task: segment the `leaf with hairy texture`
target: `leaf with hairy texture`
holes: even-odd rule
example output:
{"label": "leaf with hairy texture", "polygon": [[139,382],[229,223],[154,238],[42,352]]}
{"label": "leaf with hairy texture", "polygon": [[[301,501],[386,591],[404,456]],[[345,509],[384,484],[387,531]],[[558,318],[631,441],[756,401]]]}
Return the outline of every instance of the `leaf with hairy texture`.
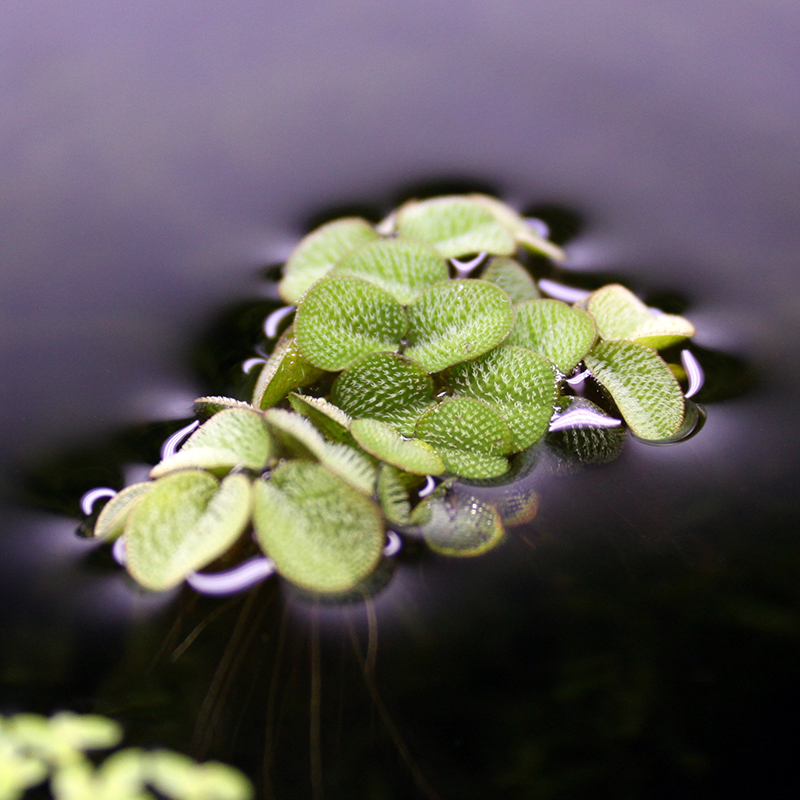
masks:
{"label": "leaf with hairy texture", "polygon": [[454,280],[435,284],[430,287],[407,309],[410,326],[407,338],[408,346],[404,355],[417,361],[429,372],[437,372],[462,361],[475,358],[500,344],[507,336],[513,325],[513,316],[510,298],[499,286],[484,280]]}
{"label": "leaf with hairy texture", "polygon": [[196,468],[225,471],[235,468],[242,468],[257,471],[263,470],[275,456],[274,449],[267,426],[261,413],[251,408],[228,408],[214,415],[193,433],[177,453],[163,460],[151,470],[150,477],[157,478],[178,470]]}
{"label": "leaf with hairy texture", "polygon": [[293,457],[317,460],[357,490],[369,495],[373,494],[376,477],[376,468],[366,455],[345,444],[326,441],[321,434],[307,418],[296,413],[281,409],[271,409],[265,412],[266,419]]}
{"label": "leaf with hairy texture", "polygon": [[620,453],[626,437],[625,427],[621,423],[614,426],[613,422],[619,422],[586,398],[565,396],[559,399],[560,410],[559,419],[568,420],[572,416],[574,424],[551,431],[547,439],[549,449],[562,456],[568,462],[580,464],[604,463],[615,459]]}
{"label": "leaf with hairy texture", "polygon": [[409,500],[409,493],[403,479],[403,473],[391,464],[383,463],[379,470],[376,486],[376,491],[384,516],[390,524],[401,526],[410,525],[410,514],[411,508]]}
{"label": "leaf with hairy texture", "polygon": [[522,303],[514,307],[515,324],[505,343],[524,347],[541,354],[551,361],[562,374],[568,374],[584,357],[590,350],[597,337],[597,332],[591,316],[582,310],[573,308],[558,300],[540,299]]}
{"label": "leaf with hairy texture", "polygon": [[540,297],[535,281],[529,272],[518,262],[512,258],[500,257],[493,257],[482,273],[481,278],[497,285],[507,293],[514,304],[536,299]]}
{"label": "leaf with hairy texture", "polygon": [[537,234],[517,211],[493,197],[481,194],[473,194],[468,197],[492,213],[496,220],[500,224],[513,235],[516,241],[530,251],[547,257],[557,262],[565,261],[566,255],[563,250],[553,243]]}
{"label": "leaf with hairy texture", "polygon": [[319,281],[305,295],[296,313],[294,328],[300,353],[310,362],[321,369],[337,372],[350,366],[361,357],[370,353],[396,351],[407,330],[408,322],[405,310],[388,292],[363,279],[346,276],[332,276]]}
{"label": "leaf with hairy texture", "polygon": [[379,239],[378,233],[366,220],[355,217],[347,217],[325,224],[304,237],[292,253],[284,266],[283,277],[279,284],[279,294],[287,303],[295,305],[312,285],[325,276],[341,258],[354,249]]}
{"label": "leaf with hairy texture", "polygon": [[322,398],[292,393],[288,398],[293,410],[305,417],[330,441],[353,445],[354,441],[350,431],[351,417],[338,406]]}
{"label": "leaf with hairy texture", "polygon": [[133,510],[125,527],[126,567],[135,580],[145,587],[156,591],[169,589],[177,585],[191,573],[205,566],[228,550],[244,531],[250,517],[251,503],[251,481],[242,473],[230,475],[220,483],[209,473],[199,470],[184,470],[159,479]]}
{"label": "leaf with hairy texture", "polygon": [[404,305],[411,303],[427,286],[449,278],[448,263],[434,248],[424,242],[402,239],[390,239],[369,244],[352,251],[342,258],[331,272],[331,276],[346,275],[364,279],[386,290],[399,302]]}
{"label": "leaf with hairy texture", "polygon": [[598,289],[589,296],[587,303],[587,309],[594,318],[601,337],[605,340],[625,340],[634,341],[658,350],[663,349],[695,334],[695,327],[686,319],[677,315],[655,312],[648,307],[626,288],[618,284],[611,284]]}
{"label": "leaf with hairy texture", "polygon": [[456,396],[469,397],[483,401],[499,412],[511,433],[514,451],[521,450],[531,445],[546,433],[553,410],[557,392],[555,378],[551,364],[547,359],[526,348],[503,345],[474,360],[455,365],[450,369],[448,378],[451,389]]}
{"label": "leaf with hairy texture", "polygon": [[412,201],[399,208],[396,215],[396,227],[400,237],[420,240],[431,243],[444,258],[456,257],[484,252],[494,255],[512,255],[517,247],[514,237],[496,218],[494,213],[469,197],[461,196],[449,196],[420,201]]}
{"label": "leaf with hairy texture", "polygon": [[253,394],[253,405],[262,409],[273,407],[282,401],[290,391],[311,384],[324,374],[323,370],[310,363],[299,353],[292,326],[283,333],[260,373]]}
{"label": "leaf with hairy texture", "polygon": [[684,396],[677,381],[667,365],[653,349],[635,342],[623,341],[599,342],[585,359],[586,365],[595,377],[610,393],[631,430],[637,437],[647,440],[663,440],[674,436],[681,427],[684,417]]}
{"label": "leaf with hairy texture", "polygon": [[252,410],[256,410],[255,406],[249,403],[232,398],[220,396],[205,396],[194,400],[193,409],[195,415],[199,418],[204,421],[220,411],[230,408],[235,408]]}
{"label": "leaf with hairy texture", "polygon": [[351,433],[361,447],[381,461],[391,464],[409,473],[420,475],[439,475],[446,469],[442,460],[431,445],[417,439],[406,439],[392,427],[375,419],[356,419],[351,426]]}
{"label": "leaf with hairy texture", "polygon": [[451,473],[467,478],[488,478],[503,474],[509,468],[505,456],[513,447],[511,432],[499,413],[484,401],[454,396],[431,408],[419,420],[416,431],[418,438],[433,446]]}
{"label": "leaf with hairy texture", "polygon": [[333,384],[331,396],[332,402],[353,418],[367,418],[376,419],[391,425],[405,435],[413,435],[417,420],[433,401],[434,383],[425,368],[406,356],[392,353],[374,353],[366,356],[341,373]]}
{"label": "leaf with hairy texture", "polygon": [[148,481],[133,484],[125,488],[115,495],[103,506],[94,525],[93,534],[96,538],[108,540],[114,539],[122,534],[129,514],[137,504],[154,485],[152,481]]}
{"label": "leaf with hairy texture", "polygon": [[441,485],[415,508],[410,517],[411,524],[417,526],[429,547],[436,552],[448,556],[465,557],[481,555],[499,544],[504,534],[504,526],[497,509],[491,504],[472,495],[467,488],[455,487],[449,488]]}
{"label": "leaf with hairy texture", "polygon": [[384,543],[383,517],[376,503],[353,488],[321,464],[305,461],[286,461],[275,469],[269,482],[260,481],[256,483],[253,520],[257,539],[264,551],[274,562],[278,573],[304,590],[325,593],[339,593],[351,589],[371,573],[380,560]]}

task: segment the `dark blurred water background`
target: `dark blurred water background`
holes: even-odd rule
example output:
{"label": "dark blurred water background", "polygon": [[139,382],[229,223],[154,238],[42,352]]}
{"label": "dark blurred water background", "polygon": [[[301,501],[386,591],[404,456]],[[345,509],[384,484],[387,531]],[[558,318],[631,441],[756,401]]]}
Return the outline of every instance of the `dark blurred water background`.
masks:
{"label": "dark blurred water background", "polygon": [[[800,546],[798,542],[798,321],[800,317],[800,92],[797,76],[800,6],[784,0],[723,0],[420,3],[84,0],[78,3],[14,0],[0,12],[0,203],[2,208],[0,318],[1,474],[0,711],[100,710],[125,721],[136,744],[163,744],[240,764],[268,797],[361,798],[795,797],[800,627]],[[369,606],[317,611],[271,586],[230,602],[141,595],[121,576],[107,555],[73,536],[81,489],[113,479],[173,428],[147,424],[188,417],[192,398],[210,391],[211,361],[237,347],[235,319],[258,317],[265,302],[263,267],[281,261],[312,220],[340,208],[380,215],[419,186],[491,189],[519,208],[565,209],[569,270],[618,275],[643,295],[671,297],[698,326],[697,344],[732,357],[701,434],[676,448],[633,446],[606,468],[542,481],[540,515],[491,555],[466,562],[409,557],[374,603],[378,659],[370,670]],[[320,699],[319,729],[310,723],[313,698]]]}

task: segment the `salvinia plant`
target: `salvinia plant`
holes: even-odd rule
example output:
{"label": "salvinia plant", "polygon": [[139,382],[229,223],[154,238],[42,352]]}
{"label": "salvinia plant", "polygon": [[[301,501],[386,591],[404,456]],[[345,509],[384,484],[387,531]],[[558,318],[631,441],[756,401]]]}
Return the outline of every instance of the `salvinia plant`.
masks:
{"label": "salvinia plant", "polygon": [[[687,319],[650,309],[621,284],[606,285],[571,304],[547,295],[516,257],[525,250],[558,262],[564,254],[508,206],[482,194],[409,201],[376,227],[360,217],[339,219],[314,230],[299,243],[284,266],[279,292],[294,315],[261,370],[250,402],[224,397],[203,397],[194,404],[201,423],[180,448],[152,468],[149,481],[128,486],[105,505],[95,524],[96,537],[124,539],[126,568],[136,581],[152,590],[167,590],[221,557],[245,537],[253,537],[281,576],[304,591],[328,594],[345,593],[363,585],[382,559],[388,531],[422,537],[438,552],[473,556],[498,542],[505,526],[531,517],[518,497],[510,510],[469,493],[468,485],[513,480],[514,468],[552,428],[626,426],[639,439],[664,443],[679,437],[687,410],[678,365],[667,364],[657,352],[695,334]],[[591,382],[605,402],[600,408],[573,390],[578,375]]]}

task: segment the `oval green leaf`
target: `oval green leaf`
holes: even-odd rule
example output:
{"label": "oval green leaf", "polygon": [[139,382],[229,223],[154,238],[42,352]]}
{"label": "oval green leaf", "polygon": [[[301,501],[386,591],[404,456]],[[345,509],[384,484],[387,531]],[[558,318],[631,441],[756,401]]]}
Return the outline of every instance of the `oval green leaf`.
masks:
{"label": "oval green leaf", "polygon": [[453,280],[432,285],[412,304],[408,306],[409,330],[405,355],[420,363],[428,372],[437,372],[462,361],[475,358],[497,346],[505,339],[514,324],[510,297],[499,287],[485,280]]}
{"label": "oval green leaf", "polygon": [[244,474],[229,475],[220,483],[209,473],[197,470],[186,470],[160,478],[132,512],[125,527],[126,567],[134,579],[143,586],[156,591],[169,589],[179,584],[189,574],[205,566],[228,550],[244,531],[250,517],[251,503],[251,482]]}
{"label": "oval green leaf", "polygon": [[382,515],[377,505],[320,464],[306,461],[287,461],[275,469],[269,482],[260,481],[256,484],[253,516],[256,536],[265,553],[274,561],[278,572],[288,580],[306,590],[324,593],[339,593],[351,589],[371,573],[381,558],[384,541],[384,528]]}
{"label": "oval green leaf", "polygon": [[385,290],[360,278],[344,276],[332,276],[322,280],[308,291],[298,309],[294,325],[297,344],[302,355],[314,365],[324,370],[339,371],[348,367],[365,355],[375,352],[396,351],[409,325],[404,308]]}
{"label": "oval green leaf", "polygon": [[502,257],[495,257],[490,259],[487,266],[481,275],[481,278],[497,285],[507,293],[514,304],[536,299],[540,297],[535,281],[530,273],[518,262],[512,258]]}
{"label": "oval green leaf", "polygon": [[305,417],[330,441],[353,445],[354,441],[349,430],[351,422],[351,417],[339,407],[322,398],[293,393],[289,397],[289,402],[295,411]]}
{"label": "oval green leaf", "polygon": [[585,360],[586,365],[595,377],[610,393],[631,430],[637,436],[646,440],[661,440],[674,436],[681,427],[684,417],[684,396],[677,381],[667,365],[654,350],[638,343],[626,341],[599,342]]}
{"label": "oval green leaf", "polygon": [[409,473],[420,475],[438,475],[446,470],[442,459],[430,445],[417,439],[406,439],[392,427],[382,422],[372,419],[356,419],[351,426],[352,434],[361,447],[381,461],[391,464]]}
{"label": "oval green leaf", "polygon": [[281,337],[267,361],[262,368],[253,393],[253,405],[263,409],[269,408],[281,402],[289,392],[297,388],[311,384],[324,374],[323,370],[309,363],[299,352],[294,336],[293,328],[288,328]]}
{"label": "oval green leaf", "polygon": [[390,524],[401,526],[410,525],[410,510],[409,493],[404,481],[402,472],[392,465],[384,463],[379,470],[376,489],[381,508],[385,517]]}
{"label": "oval green leaf", "polygon": [[514,451],[521,450],[531,445],[545,434],[552,414],[557,393],[555,378],[551,364],[546,358],[522,347],[509,346],[505,344],[474,360],[455,365],[449,372],[449,382],[454,395],[482,400],[499,412],[511,432]]}
{"label": "oval green leaf", "polygon": [[558,300],[540,299],[522,303],[514,307],[515,324],[505,343],[524,347],[541,354],[551,361],[563,375],[571,372],[590,350],[597,336],[596,328],[591,316],[582,310],[573,308]]}
{"label": "oval green leaf", "polygon": [[350,251],[365,244],[379,239],[379,235],[366,220],[354,216],[333,221],[322,226],[304,237],[292,253],[284,266],[284,275],[279,285],[279,293],[287,303],[296,304],[310,287],[329,272],[338,261]]}
{"label": "oval green leaf", "polygon": [[236,408],[253,410],[256,408],[252,404],[232,398],[221,396],[205,396],[194,400],[193,409],[196,416],[204,421],[220,411],[230,408]]}
{"label": "oval green leaf", "polygon": [[412,201],[398,209],[396,217],[396,228],[401,237],[421,240],[432,244],[444,258],[456,257],[484,252],[496,255],[512,255],[517,249],[515,238],[496,218],[494,213],[468,197],[460,196],[446,196],[418,202]]}
{"label": "oval green leaf", "polygon": [[434,387],[432,379],[420,364],[405,356],[392,353],[375,353],[364,357],[340,374],[332,386],[331,401],[353,418],[367,418],[376,419],[391,425],[405,435],[413,435],[417,420],[433,400]]}
{"label": "oval green leaf", "polygon": [[154,485],[152,481],[147,481],[134,484],[125,488],[111,498],[102,508],[94,526],[93,535],[98,538],[107,540],[114,539],[123,533],[124,527],[130,512]]}
{"label": "oval green leaf", "polygon": [[658,349],[663,349],[696,333],[693,324],[681,316],[654,312],[626,288],[618,284],[609,284],[592,293],[588,299],[587,309],[594,318],[601,337],[605,340],[629,340]]}
{"label": "oval green leaf", "polygon": [[481,400],[459,397],[454,397],[430,408],[419,420],[416,431],[418,437],[433,446],[451,473],[468,478],[488,478],[503,474],[509,468],[505,455],[512,450],[512,438],[510,430],[498,412]]}
{"label": "oval green leaf", "polygon": [[362,278],[385,289],[399,302],[404,305],[411,303],[427,286],[449,278],[448,263],[434,248],[423,242],[401,239],[390,239],[369,244],[351,252],[339,261],[330,275],[346,275]]}
{"label": "oval green leaf", "polygon": [[253,408],[228,408],[214,415],[194,432],[177,453],[161,462],[152,469],[150,474],[152,478],[158,478],[175,471],[192,468],[227,471],[236,467],[259,471],[264,469],[274,456],[274,447],[262,414]]}

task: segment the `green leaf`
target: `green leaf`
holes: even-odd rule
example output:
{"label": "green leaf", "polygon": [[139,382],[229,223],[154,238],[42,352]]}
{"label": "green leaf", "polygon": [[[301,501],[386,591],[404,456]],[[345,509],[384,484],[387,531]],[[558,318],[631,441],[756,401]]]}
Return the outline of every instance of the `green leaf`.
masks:
{"label": "green leaf", "polygon": [[507,293],[514,304],[530,300],[538,299],[540,295],[533,277],[520,263],[513,259],[504,257],[495,257],[490,259],[487,266],[481,275],[481,278],[497,285]]}
{"label": "green leaf", "polygon": [[350,432],[351,417],[339,407],[322,398],[293,393],[289,397],[289,402],[295,411],[305,417],[330,441],[352,445],[354,441]]}
{"label": "green leaf", "polygon": [[321,369],[335,371],[345,369],[363,356],[373,352],[396,351],[409,325],[404,308],[386,291],[362,279],[345,276],[332,276],[320,281],[308,291],[298,309],[294,325],[299,350],[308,361]]}
{"label": "green leaf", "polygon": [[509,429],[498,412],[481,400],[460,397],[450,398],[431,408],[422,416],[417,425],[417,437],[431,444],[443,460],[448,470],[455,474],[468,478],[488,478],[502,474],[509,468],[505,455],[512,450],[512,437]]}
{"label": "green leaf", "polygon": [[638,343],[625,341],[599,342],[585,359],[586,365],[595,377],[610,393],[631,430],[637,436],[646,440],[659,440],[673,437],[681,427],[684,416],[684,397],[679,385],[666,364],[654,350]]}
{"label": "green leaf", "polygon": [[505,343],[528,348],[545,356],[557,367],[562,374],[568,374],[581,361],[591,348],[597,336],[595,325],[591,317],[584,311],[573,308],[558,300],[541,299],[525,302],[515,306],[515,324]]}
{"label": "green leaf", "polygon": [[150,489],[153,485],[152,481],[147,481],[134,484],[123,489],[109,500],[103,507],[94,525],[93,535],[97,538],[109,540],[114,539],[121,535],[130,512]]}
{"label": "green leaf", "polygon": [[269,408],[281,402],[289,392],[297,388],[311,384],[324,374],[324,370],[312,365],[300,354],[294,336],[293,328],[289,328],[282,336],[261,371],[253,393],[253,405],[263,409]]}
{"label": "green leaf", "polygon": [[410,524],[410,510],[409,493],[403,479],[403,473],[392,465],[385,463],[380,466],[376,487],[377,495],[384,515],[389,523],[394,525],[403,526]]}
{"label": "green leaf", "polygon": [[376,419],[391,425],[406,435],[413,435],[417,420],[433,400],[434,387],[432,379],[421,365],[403,355],[386,353],[376,353],[365,356],[348,369],[341,373],[333,384],[331,396],[332,402],[353,418],[367,418]]}
{"label": "green leaf", "polygon": [[264,551],[274,562],[279,573],[293,583],[306,590],[324,593],[339,593],[353,588],[373,571],[381,557],[384,540],[383,517],[377,505],[320,464],[306,461],[289,461],[281,464],[273,472],[270,482],[259,481],[255,486],[254,523],[257,538]]}
{"label": "green leaf", "polygon": [[454,280],[431,285],[408,309],[410,328],[407,339],[408,345],[405,355],[419,362],[428,372],[437,372],[456,363],[477,357],[500,344],[507,336],[513,325],[513,316],[510,298],[501,288],[484,280]]}
{"label": "green leaf", "polygon": [[200,398],[195,399],[193,406],[194,413],[199,418],[204,421],[220,411],[230,408],[255,410],[255,406],[249,403],[232,398],[219,396],[205,396]]}
{"label": "green leaf", "polygon": [[680,316],[653,312],[632,293],[626,288],[618,284],[610,284],[592,293],[588,299],[587,309],[594,318],[601,337],[605,340],[629,340],[658,349],[662,349],[697,333],[691,322]]}
{"label": "green leaf", "polygon": [[438,252],[429,245],[419,241],[399,239],[389,239],[369,244],[352,251],[340,260],[330,275],[346,275],[362,278],[386,290],[403,306],[413,301],[428,286],[436,282],[449,279],[448,263]]}
{"label": "green leaf", "polygon": [[465,557],[481,555],[499,544],[504,534],[504,527],[497,509],[491,504],[460,488],[449,488],[441,485],[415,508],[411,516],[411,523],[417,525],[429,547],[436,552],[449,556]]}
{"label": "green leaf", "polygon": [[116,722],[103,716],[91,714],[78,714],[66,711],[55,714],[49,720],[50,731],[60,742],[78,751],[83,751],[99,749],[107,749],[115,747],[122,741],[123,735],[122,727]]}
{"label": "green leaf", "polygon": [[511,433],[514,451],[521,450],[531,445],[546,433],[550,419],[553,413],[556,396],[556,384],[552,366],[547,359],[525,348],[503,345],[474,360],[455,365],[449,372],[450,387],[455,395],[482,400],[499,412]]}
{"label": "green leaf", "polygon": [[268,423],[276,429],[294,457],[316,459],[357,490],[368,495],[373,495],[376,477],[376,468],[364,454],[344,444],[327,442],[310,421],[301,415],[281,409],[271,409],[265,412]]}
{"label": "green leaf", "polygon": [[165,459],[153,468],[150,474],[152,478],[158,478],[175,471],[192,468],[226,471],[237,467],[258,471],[262,471],[274,457],[274,447],[262,414],[253,408],[228,408],[214,415],[193,433],[177,453]]}
{"label": "green leaf", "polygon": [[420,475],[438,475],[446,470],[443,461],[431,446],[417,439],[407,439],[400,435],[393,427],[374,419],[356,419],[351,426],[351,433],[362,448],[380,460],[393,465],[409,473]]}
{"label": "green leaf", "polygon": [[242,474],[228,475],[221,484],[207,472],[186,469],[159,479],[130,515],[125,531],[127,569],[141,585],[154,590],[165,590],[176,586],[189,574],[203,567],[227,551],[244,531],[250,516],[251,502],[250,480]]}
{"label": "green leaf", "polygon": [[492,213],[498,223],[511,233],[517,242],[532,252],[545,256],[557,262],[565,261],[566,255],[562,249],[533,231],[526,221],[517,211],[493,197],[481,194],[473,194],[468,196],[474,201]]}
{"label": "green leaf", "polygon": [[351,217],[337,220],[326,224],[304,237],[292,253],[284,266],[284,276],[279,285],[279,293],[287,303],[296,304],[312,285],[327,274],[340,259],[353,249],[379,239],[379,235],[367,221],[360,218]]}
{"label": "green leaf", "polygon": [[254,796],[253,788],[249,781],[239,770],[218,762],[208,762],[199,764],[186,756],[166,750],[158,750],[147,754],[147,764],[148,780],[162,795],[177,800],[249,800]]}
{"label": "green leaf", "polygon": [[420,240],[430,243],[446,258],[486,252],[495,255],[512,255],[516,250],[516,243],[513,235],[497,221],[495,214],[471,198],[462,196],[445,196],[422,201],[411,201],[397,210],[396,225],[400,237]]}
{"label": "green leaf", "polygon": [[583,422],[579,416],[574,427],[567,427],[552,431],[547,438],[548,447],[569,461],[579,464],[603,463],[613,461],[620,453],[627,434],[623,425],[609,426],[593,424],[592,417],[600,421],[614,422],[614,418],[584,397],[564,397],[558,399],[561,406],[560,416],[564,418],[575,411],[589,412]]}

